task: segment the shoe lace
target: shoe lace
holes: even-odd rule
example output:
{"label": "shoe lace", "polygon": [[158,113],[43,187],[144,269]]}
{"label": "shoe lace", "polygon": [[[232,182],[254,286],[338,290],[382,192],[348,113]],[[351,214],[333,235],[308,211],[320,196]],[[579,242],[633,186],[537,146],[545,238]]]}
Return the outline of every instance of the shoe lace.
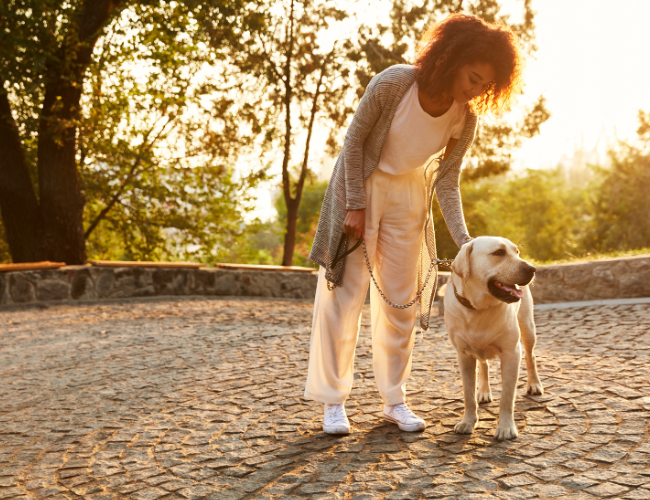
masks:
{"label": "shoe lace", "polygon": [[344,420],[343,415],[343,406],[341,405],[330,405],[327,410],[328,412],[329,418],[334,421],[342,421]]}
{"label": "shoe lace", "polygon": [[397,412],[404,418],[411,418],[415,417],[415,415],[409,408],[405,403],[401,403],[393,406],[393,409]]}

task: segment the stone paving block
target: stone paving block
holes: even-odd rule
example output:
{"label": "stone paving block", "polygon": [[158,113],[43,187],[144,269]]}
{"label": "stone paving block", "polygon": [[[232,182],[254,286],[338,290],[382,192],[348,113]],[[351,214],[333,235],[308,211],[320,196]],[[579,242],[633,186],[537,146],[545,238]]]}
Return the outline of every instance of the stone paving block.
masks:
{"label": "stone paving block", "polygon": [[509,491],[497,491],[493,494],[497,497],[504,500],[527,500],[533,498],[538,498],[538,495],[526,489],[522,488],[516,488]]}
{"label": "stone paving block", "polygon": [[502,477],[498,479],[500,483],[509,488],[514,488],[528,485],[537,483],[530,475],[524,474],[517,474],[517,475],[506,477]]}
{"label": "stone paving block", "polygon": [[618,496],[629,491],[629,488],[610,482],[608,482],[595,486],[591,487],[584,490],[590,493],[599,497],[609,497]]}
{"label": "stone paving block", "polygon": [[157,488],[149,488],[138,491],[129,497],[134,500],[155,500],[159,498],[168,494],[168,492],[164,490]]}
{"label": "stone paving block", "polygon": [[462,490],[458,487],[450,484],[445,484],[429,489],[423,490],[422,493],[425,498],[439,498],[452,497],[459,494],[462,494]]}
{"label": "stone paving block", "polygon": [[650,499],[650,491],[641,489],[637,489],[624,494],[621,498],[633,500],[645,500]]}
{"label": "stone paving block", "polygon": [[471,493],[487,493],[493,491],[497,489],[499,485],[495,481],[489,480],[480,481],[468,483],[463,486],[464,490]]}
{"label": "stone paving block", "polygon": [[562,480],[559,484],[568,488],[576,490],[582,490],[589,487],[599,484],[599,482],[595,480],[585,476],[581,475],[575,475]]}

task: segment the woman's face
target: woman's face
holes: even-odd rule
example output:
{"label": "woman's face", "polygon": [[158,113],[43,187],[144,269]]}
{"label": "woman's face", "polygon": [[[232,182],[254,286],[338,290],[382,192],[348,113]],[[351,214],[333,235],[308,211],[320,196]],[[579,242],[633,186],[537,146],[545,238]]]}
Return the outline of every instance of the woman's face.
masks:
{"label": "woman's face", "polygon": [[475,62],[464,66],[460,68],[455,77],[452,86],[452,93],[454,100],[459,103],[464,104],[483,93],[495,77],[495,72],[493,66],[489,63]]}

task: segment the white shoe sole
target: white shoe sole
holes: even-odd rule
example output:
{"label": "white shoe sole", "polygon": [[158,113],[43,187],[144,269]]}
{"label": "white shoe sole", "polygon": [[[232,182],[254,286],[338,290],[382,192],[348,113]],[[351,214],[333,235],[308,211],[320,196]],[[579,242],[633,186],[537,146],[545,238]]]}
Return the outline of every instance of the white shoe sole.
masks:
{"label": "white shoe sole", "polygon": [[419,422],[414,424],[404,424],[389,416],[385,414],[382,415],[384,419],[393,423],[397,424],[399,428],[403,431],[408,432],[412,432],[423,431],[427,425],[423,422]]}
{"label": "white shoe sole", "polygon": [[330,434],[349,434],[350,432],[350,427],[343,425],[339,424],[337,425],[323,425],[322,427],[324,432]]}

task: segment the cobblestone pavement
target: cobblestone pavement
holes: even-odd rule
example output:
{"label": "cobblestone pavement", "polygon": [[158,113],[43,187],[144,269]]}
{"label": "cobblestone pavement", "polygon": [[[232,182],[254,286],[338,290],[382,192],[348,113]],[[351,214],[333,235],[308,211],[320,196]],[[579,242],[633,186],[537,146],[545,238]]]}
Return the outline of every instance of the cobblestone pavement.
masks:
{"label": "cobblestone pavement", "polygon": [[301,398],[306,371],[311,313],[311,302],[252,300],[179,300],[54,307],[0,312],[0,500],[33,498],[66,499],[256,499],[339,498],[343,499],[488,498],[514,499],[543,498],[650,498],[650,443],[648,439],[650,324],[650,304],[538,311],[538,364],[547,393],[540,398],[523,395],[524,368],[517,398],[518,440],[507,442],[494,441],[499,391],[498,362],[492,367],[495,402],[481,406],[479,427],[470,437],[452,432],[462,410],[461,387],[454,355],[439,317],[430,331],[416,341],[413,373],[408,387],[410,405],[428,421],[425,433],[405,433],[379,419],[380,401],[373,382],[367,310],[357,352],[357,377],[348,407],[355,432],[345,437],[327,436],[320,430],[322,406]]}

